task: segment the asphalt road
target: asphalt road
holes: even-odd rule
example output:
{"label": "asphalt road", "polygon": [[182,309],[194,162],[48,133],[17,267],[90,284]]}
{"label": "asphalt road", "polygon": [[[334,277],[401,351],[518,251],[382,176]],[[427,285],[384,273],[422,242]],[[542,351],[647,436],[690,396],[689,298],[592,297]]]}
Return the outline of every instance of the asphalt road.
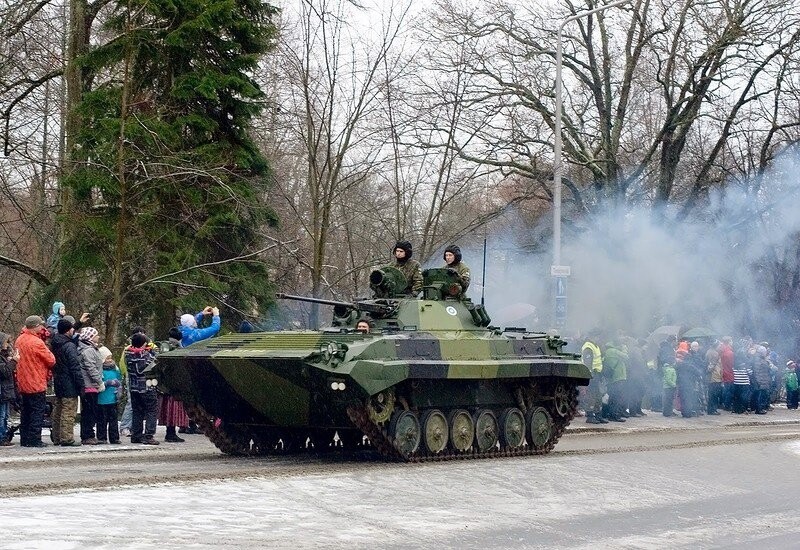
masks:
{"label": "asphalt road", "polygon": [[798,548],[800,533],[797,474],[800,461],[800,413],[783,409],[762,417],[726,416],[683,420],[651,416],[597,430],[578,421],[548,456],[411,465],[387,464],[368,455],[231,459],[220,454],[201,436],[188,436],[186,444],[35,450],[17,448],[3,449],[0,462],[0,546],[7,548],[160,547],[198,547],[359,548],[380,546],[394,548]]}

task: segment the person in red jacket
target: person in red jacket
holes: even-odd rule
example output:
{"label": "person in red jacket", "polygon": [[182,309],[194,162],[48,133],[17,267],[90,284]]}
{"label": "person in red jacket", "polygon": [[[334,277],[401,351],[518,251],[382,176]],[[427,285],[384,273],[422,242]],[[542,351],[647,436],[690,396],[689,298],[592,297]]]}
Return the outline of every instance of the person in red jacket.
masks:
{"label": "person in red jacket", "polygon": [[15,347],[19,352],[19,359],[16,372],[17,382],[22,402],[22,406],[20,418],[20,433],[21,445],[27,447],[45,447],[46,445],[41,439],[42,426],[46,407],[46,394],[47,384],[56,361],[54,356],[39,335],[45,322],[41,317],[33,315],[26,318],[25,326],[15,343]]}
{"label": "person in red jacket", "polygon": [[723,409],[727,411],[731,411],[734,391],[734,352],[732,346],[732,338],[729,336],[724,336],[718,350],[720,358],[722,373],[723,401]]}

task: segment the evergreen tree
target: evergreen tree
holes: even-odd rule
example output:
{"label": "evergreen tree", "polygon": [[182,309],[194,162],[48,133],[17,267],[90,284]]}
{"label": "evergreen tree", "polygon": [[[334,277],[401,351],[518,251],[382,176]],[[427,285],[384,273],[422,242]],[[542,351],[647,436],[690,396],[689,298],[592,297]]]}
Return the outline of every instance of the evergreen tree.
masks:
{"label": "evergreen tree", "polygon": [[155,314],[157,329],[164,332],[174,320],[174,309],[195,310],[210,302],[227,308],[226,317],[230,322],[266,306],[271,295],[265,265],[258,260],[259,228],[276,220],[262,200],[270,176],[267,164],[248,134],[249,121],[262,109],[263,94],[251,75],[273,43],[275,7],[253,0],[123,0],[116,2],[105,29],[115,37],[87,54],[82,62],[97,76],[78,107],[83,124],[75,141],[86,151],[87,162],[74,171],[64,183],[72,189],[78,208],[69,221],[73,236],[61,251],[62,276],[84,276],[106,310],[107,337],[112,336],[127,314],[138,320]]}

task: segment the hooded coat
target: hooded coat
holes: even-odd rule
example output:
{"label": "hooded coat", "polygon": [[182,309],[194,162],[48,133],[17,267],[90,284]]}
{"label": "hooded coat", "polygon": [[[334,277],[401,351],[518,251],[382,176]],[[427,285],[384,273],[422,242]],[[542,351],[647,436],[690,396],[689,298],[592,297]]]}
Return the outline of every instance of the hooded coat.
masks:
{"label": "hooded coat", "polygon": [[82,373],[85,390],[92,388],[97,391],[102,391],[104,387],[103,379],[102,375],[103,363],[100,353],[93,345],[82,340],[78,340],[78,349],[81,360]]}
{"label": "hooded coat", "polygon": [[187,347],[193,343],[199,341],[215,336],[219,331],[221,327],[221,319],[218,315],[213,317],[211,326],[203,328],[197,328],[197,324],[203,320],[203,312],[195,314],[195,326],[180,325],[180,329],[182,336],[181,342],[183,347]]}
{"label": "hooded coat", "polygon": [[27,394],[42,393],[46,391],[48,378],[55,363],[55,358],[40,336],[39,330],[35,329],[24,328],[14,344],[19,351],[20,357],[17,367],[16,375],[20,393]]}
{"label": "hooded coat", "polygon": [[57,324],[61,317],[60,313],[60,309],[65,307],[64,303],[57,301],[53,303],[51,315],[47,318],[46,325],[51,334],[56,334],[57,330]]}
{"label": "hooded coat", "polygon": [[71,337],[65,334],[56,334],[51,341],[51,347],[56,359],[56,364],[53,372],[54,390],[57,398],[72,398],[79,397],[84,391],[84,382],[81,361],[77,345]]}

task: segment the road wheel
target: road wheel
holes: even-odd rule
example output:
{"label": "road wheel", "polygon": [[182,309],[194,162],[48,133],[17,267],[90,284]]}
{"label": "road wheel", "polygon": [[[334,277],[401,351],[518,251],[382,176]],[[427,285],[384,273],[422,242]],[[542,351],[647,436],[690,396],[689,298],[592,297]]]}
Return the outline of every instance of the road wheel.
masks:
{"label": "road wheel", "polygon": [[437,454],[446,449],[449,438],[448,420],[441,411],[437,409],[426,411],[422,421],[423,429],[423,440],[425,448],[430,454]]}
{"label": "road wheel", "polygon": [[389,433],[394,442],[395,447],[406,457],[411,455],[417,451],[420,445],[421,439],[421,428],[419,419],[416,413],[412,411],[401,410],[394,413],[390,425]]}
{"label": "road wheel", "polygon": [[506,408],[500,416],[500,428],[501,448],[515,449],[520,448],[523,444],[525,439],[526,425],[525,417],[520,409],[516,408]]}
{"label": "road wheel", "polygon": [[537,407],[531,411],[528,422],[529,426],[528,439],[529,443],[534,449],[539,450],[546,448],[553,434],[553,421],[549,412],[543,407]]}
{"label": "road wheel", "polygon": [[470,450],[474,441],[475,431],[475,426],[472,417],[466,410],[460,409],[452,410],[449,416],[450,434],[451,443],[454,449],[461,452],[465,452]]}
{"label": "road wheel", "polygon": [[475,417],[475,440],[476,446],[481,453],[495,448],[499,439],[499,425],[496,417],[494,413],[486,408],[478,411]]}

